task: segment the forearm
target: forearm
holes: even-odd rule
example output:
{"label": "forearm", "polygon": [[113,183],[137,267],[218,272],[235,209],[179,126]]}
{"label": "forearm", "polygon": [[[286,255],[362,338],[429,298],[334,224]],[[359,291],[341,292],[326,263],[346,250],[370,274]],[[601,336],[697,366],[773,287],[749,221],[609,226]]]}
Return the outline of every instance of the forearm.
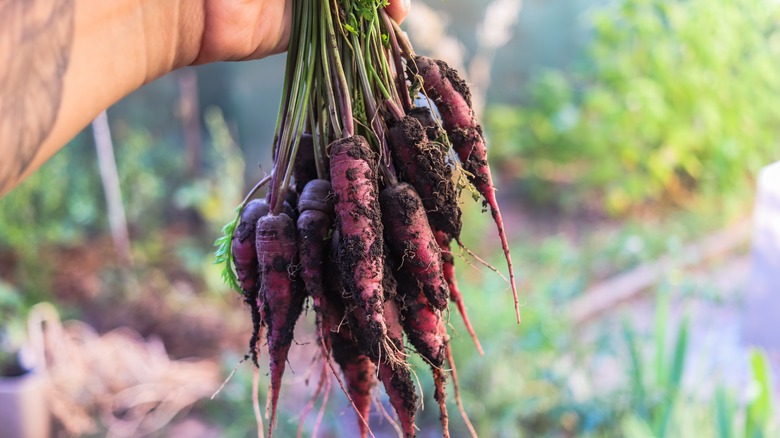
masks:
{"label": "forearm", "polygon": [[203,0],[8,0],[0,3],[0,76],[0,197],[43,163],[84,127],[101,111],[142,85],[161,76],[174,69],[192,63],[199,54],[204,23]]}
{"label": "forearm", "polygon": [[[217,61],[255,59],[285,50],[289,37],[293,0],[0,0],[0,197],[54,154],[100,112],[142,85],[180,67]],[[408,0],[393,0],[388,10],[400,22],[409,8]]]}

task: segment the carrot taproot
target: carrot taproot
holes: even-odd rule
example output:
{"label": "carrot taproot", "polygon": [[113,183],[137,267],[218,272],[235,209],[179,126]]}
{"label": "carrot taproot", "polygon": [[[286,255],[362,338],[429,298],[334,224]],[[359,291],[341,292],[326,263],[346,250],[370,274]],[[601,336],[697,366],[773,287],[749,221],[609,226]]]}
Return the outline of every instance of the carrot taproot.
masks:
{"label": "carrot taproot", "polygon": [[402,325],[409,341],[418,353],[430,364],[434,376],[435,398],[439,405],[442,429],[444,437],[449,437],[445,387],[446,383],[446,377],[443,371],[443,366],[446,355],[446,346],[449,341],[440,311],[433,307],[422,290],[422,284],[412,276],[400,274],[397,279],[399,284],[399,297]]}
{"label": "carrot taproot", "polygon": [[339,276],[329,276],[329,281],[323,297],[323,304],[326,308],[322,314],[325,326],[329,329],[322,335],[328,340],[323,343],[323,348],[329,347],[324,353],[328,359],[331,354],[339,365],[346,380],[347,395],[356,411],[361,437],[366,437],[370,432],[368,420],[371,404],[371,390],[376,383],[374,378],[376,367],[369,357],[364,354],[358,342],[353,329],[349,323],[344,323],[349,320],[345,315],[346,309],[341,297],[342,282]]}
{"label": "carrot taproot", "polygon": [[294,326],[303,307],[305,293],[297,287],[297,280],[290,274],[297,261],[296,231],[292,220],[285,212],[277,215],[265,215],[258,220],[256,230],[256,248],[261,281],[258,299],[262,305],[262,319],[268,330],[267,337],[270,360],[271,388],[270,400],[271,412],[269,427],[269,438],[272,436],[281,384],[289,349],[292,343]]}
{"label": "carrot taproot", "polygon": [[434,367],[441,367],[444,361],[444,352],[446,336],[446,332],[441,332],[439,325],[441,318],[440,311],[432,307],[428,300],[421,290],[420,286],[416,280],[407,277],[406,281],[398,280],[405,285],[405,291],[401,300],[401,311],[403,327],[411,344],[422,357]]}
{"label": "carrot taproot", "polygon": [[231,244],[234,265],[239,283],[243,291],[243,300],[249,305],[252,324],[252,332],[249,342],[249,354],[254,365],[258,367],[257,346],[261,326],[260,305],[258,305],[259,271],[255,241],[257,220],[269,212],[269,206],[265,199],[256,199],[248,202],[242,210],[238,225],[234,234]]}
{"label": "carrot taproot", "polygon": [[420,197],[430,224],[434,230],[440,230],[456,238],[460,235],[462,225],[461,212],[458,202],[458,192],[453,181],[453,171],[447,160],[448,148],[442,143],[430,141],[426,135],[425,129],[416,116],[408,115],[391,125],[388,133],[392,147],[392,153],[400,179],[412,185]]}
{"label": "carrot taproot", "polygon": [[[340,333],[343,339],[345,332],[352,332],[355,339],[360,339],[360,332],[363,331],[367,320],[364,307],[354,304],[353,296],[345,289],[342,275],[332,275],[341,269],[337,263],[342,235],[337,227],[333,233],[331,243],[331,255],[327,262],[336,264],[328,269],[329,286],[324,297],[332,304],[329,308],[329,324],[331,328],[331,342],[335,345],[338,341],[334,339],[335,333]],[[379,376],[394,408],[400,418],[405,437],[415,437],[414,422],[417,406],[417,397],[408,364],[404,363],[388,354],[381,354],[371,360],[380,368]],[[403,331],[398,311],[393,300],[396,296],[396,281],[393,275],[392,269],[388,263],[384,263],[381,281],[383,294],[382,315],[387,328],[386,336],[394,351],[403,351]],[[344,306],[351,310],[348,315],[344,316]],[[389,254],[385,248],[384,254]]]}
{"label": "carrot taproot", "polygon": [[331,196],[331,185],[329,181],[318,179],[313,179],[306,184],[302,191],[298,202],[299,216],[297,221],[298,243],[298,251],[301,264],[300,276],[308,293],[312,297],[313,305],[317,318],[318,337],[322,337],[324,327],[323,314],[328,310],[323,304],[325,277],[325,259],[328,251],[328,240],[331,234],[332,220],[334,209]]}
{"label": "carrot taproot", "polygon": [[336,212],[336,228],[340,234],[338,245],[338,261],[345,291],[362,311],[358,324],[357,336],[365,353],[374,360],[385,354],[392,354],[386,339],[386,327],[382,310],[384,295],[382,284],[384,256],[383,252],[383,230],[378,199],[377,174],[377,156],[370,148],[365,138],[356,135],[334,141],[330,146],[330,172]]}
{"label": "carrot taproot", "polygon": [[325,286],[321,300],[321,314],[317,316],[322,323],[319,336],[321,349],[326,356],[330,356],[331,332],[338,331],[345,319],[345,309],[344,290],[341,272],[338,263],[338,244],[340,241],[340,234],[337,229],[333,229],[326,256],[324,262],[326,267],[325,272]]}
{"label": "carrot taproot", "polygon": [[331,337],[333,357],[340,367],[345,378],[349,394],[357,410],[359,416],[358,423],[361,437],[367,437],[369,431],[368,420],[372,401],[371,392],[376,382],[375,377],[376,366],[369,357],[363,354],[359,346],[348,332],[348,328],[344,327],[338,332],[334,332]]}
{"label": "carrot taproot", "polygon": [[477,122],[472,108],[470,91],[465,81],[443,61],[417,55],[409,65],[410,69],[413,74],[422,78],[423,88],[428,96],[433,100],[442,118],[442,123],[470,181],[482,196],[485,205],[489,207],[498,231],[508,268],[515,306],[517,321],[520,322],[519,303],[512,260],[501,214],[495,194],[495,188],[487,159],[487,150],[481,126]]}
{"label": "carrot taproot", "polygon": [[[415,437],[415,419],[418,399],[412,379],[410,369],[405,366],[393,366],[386,361],[379,364],[379,377],[382,382],[391,404],[396,412],[400,421],[402,430],[405,438]],[[397,305],[392,298],[384,302],[384,313],[388,329],[388,337],[400,349],[403,345],[403,330]]]}
{"label": "carrot taproot", "polygon": [[449,291],[443,275],[441,261],[441,253],[433,235],[421,200],[416,191],[408,183],[400,183],[394,186],[384,189],[380,195],[380,202],[385,224],[386,240],[397,258],[401,260],[401,268],[407,272],[420,282],[426,296],[433,306],[439,309],[446,309],[449,296]]}
{"label": "carrot taproot", "polygon": [[263,199],[256,199],[248,202],[243,209],[235,232],[231,244],[231,249],[233,256],[234,265],[240,285],[245,294],[252,295],[257,293],[258,283],[258,273],[257,254],[255,244],[255,235],[257,220],[269,212],[269,204]]}
{"label": "carrot taproot", "polygon": [[442,258],[442,270],[450,292],[450,300],[455,304],[467,330],[480,355],[484,355],[484,351],[468,316],[462,295],[459,289],[455,275],[454,257],[451,251],[451,237],[441,231],[434,231],[435,238],[441,250]]}

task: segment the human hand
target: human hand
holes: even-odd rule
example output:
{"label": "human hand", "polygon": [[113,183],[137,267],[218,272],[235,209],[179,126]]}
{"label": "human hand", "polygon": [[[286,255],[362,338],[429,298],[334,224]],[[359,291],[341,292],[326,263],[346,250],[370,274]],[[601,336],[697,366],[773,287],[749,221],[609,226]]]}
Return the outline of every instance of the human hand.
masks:
{"label": "human hand", "polygon": [[[201,64],[218,61],[232,61],[257,59],[286,50],[289,39],[292,8],[292,0],[204,0],[204,25],[200,50],[193,64]],[[400,23],[407,16],[410,6],[410,0],[390,0],[390,4],[386,8],[388,14]]]}

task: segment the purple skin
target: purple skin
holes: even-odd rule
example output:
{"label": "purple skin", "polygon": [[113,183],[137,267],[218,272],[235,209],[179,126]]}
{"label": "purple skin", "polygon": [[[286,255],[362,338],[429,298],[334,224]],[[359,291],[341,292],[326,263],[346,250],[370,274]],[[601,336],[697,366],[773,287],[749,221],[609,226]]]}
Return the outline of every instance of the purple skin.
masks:
{"label": "purple skin", "polygon": [[294,162],[293,173],[293,178],[295,182],[295,193],[301,194],[308,182],[317,178],[317,171],[315,161],[314,146],[312,134],[304,133],[301,137],[299,148]]}
{"label": "purple skin", "polygon": [[263,199],[256,199],[247,203],[243,210],[231,243],[231,248],[235,268],[240,285],[246,296],[252,296],[257,294],[258,286],[258,266],[255,242],[256,225],[259,218],[268,214],[269,208],[268,203]]}
{"label": "purple skin", "polygon": [[298,251],[301,262],[300,275],[306,290],[313,300],[314,309],[317,314],[317,327],[322,331],[324,322],[322,316],[326,309],[324,304],[325,260],[328,249],[334,211],[332,199],[330,182],[324,180],[316,179],[311,181],[304,187],[298,203],[300,214],[297,221],[298,243]]}
{"label": "purple skin", "polygon": [[435,239],[419,196],[412,186],[406,183],[400,183],[395,186],[387,188],[380,193],[380,201],[385,227],[386,240],[396,258],[402,261],[401,265],[402,273],[411,276],[421,285],[426,297],[436,309],[446,309],[449,298],[449,290],[443,274],[441,251]]}
{"label": "purple skin", "polygon": [[470,92],[466,83],[455,70],[449,67],[445,62],[418,55],[410,64],[411,70],[422,78],[425,94],[433,100],[441,116],[443,126],[447,133],[452,145],[469,177],[470,181],[482,196],[485,205],[489,207],[497,229],[507,264],[515,306],[517,322],[521,321],[518,296],[512,260],[502,217],[496,197],[495,188],[487,159],[487,149],[481,126],[477,122],[472,106]]}
{"label": "purple skin", "polygon": [[256,236],[256,246],[261,282],[258,297],[258,305],[262,310],[262,320],[267,326],[271,381],[271,416],[268,436],[271,437],[282,379],[288,354],[293,338],[294,327],[305,301],[305,292],[298,289],[296,279],[291,274],[292,268],[297,262],[297,250],[295,225],[290,217],[283,212],[278,215],[267,215],[260,218],[257,223]]}
{"label": "purple skin", "polygon": [[384,271],[383,228],[380,213],[377,180],[377,156],[371,149],[364,137],[356,136],[334,141],[330,147],[330,173],[335,202],[336,228],[340,235],[337,258],[345,290],[361,310],[357,335],[365,354],[374,360],[380,356],[386,342],[387,329],[384,322],[382,305],[384,298],[382,275]]}

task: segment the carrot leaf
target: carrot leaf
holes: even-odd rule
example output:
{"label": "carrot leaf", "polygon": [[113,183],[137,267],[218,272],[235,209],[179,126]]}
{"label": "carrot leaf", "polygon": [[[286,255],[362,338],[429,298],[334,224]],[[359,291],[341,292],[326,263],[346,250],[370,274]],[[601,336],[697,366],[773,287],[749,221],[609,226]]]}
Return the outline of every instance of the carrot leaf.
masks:
{"label": "carrot leaf", "polygon": [[236,209],[236,217],[222,228],[222,236],[218,238],[215,242],[216,247],[214,264],[224,264],[221,276],[223,280],[230,288],[242,293],[237,276],[233,268],[232,240],[239,221],[240,216],[241,206]]}

